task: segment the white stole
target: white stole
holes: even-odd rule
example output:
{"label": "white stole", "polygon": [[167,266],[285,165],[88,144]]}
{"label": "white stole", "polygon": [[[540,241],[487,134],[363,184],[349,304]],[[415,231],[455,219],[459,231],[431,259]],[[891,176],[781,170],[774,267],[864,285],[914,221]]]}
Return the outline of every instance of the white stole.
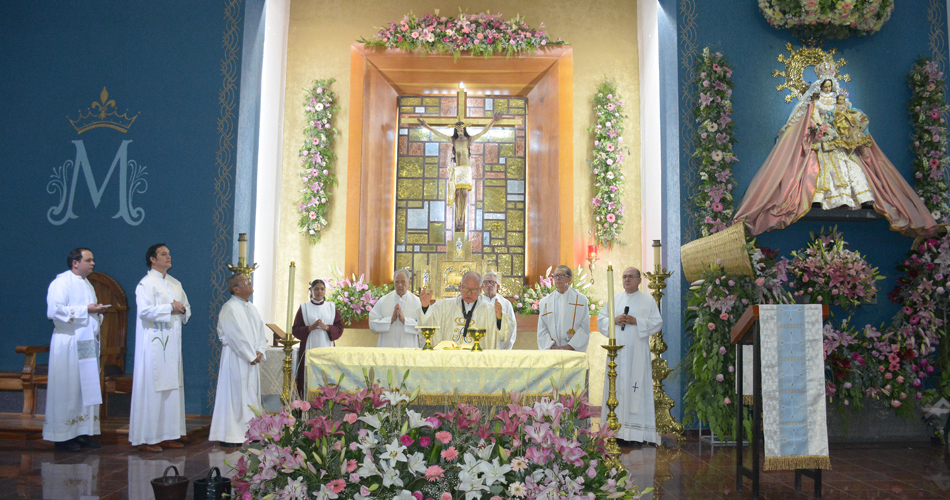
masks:
{"label": "white stole", "polygon": [[[300,304],[300,306],[305,325],[310,326],[317,322],[318,320],[322,320],[328,327],[333,325],[336,312],[334,302],[326,301],[319,306],[310,301]],[[320,329],[311,330],[305,348],[306,349],[335,346],[335,342],[331,341],[328,332]]]}

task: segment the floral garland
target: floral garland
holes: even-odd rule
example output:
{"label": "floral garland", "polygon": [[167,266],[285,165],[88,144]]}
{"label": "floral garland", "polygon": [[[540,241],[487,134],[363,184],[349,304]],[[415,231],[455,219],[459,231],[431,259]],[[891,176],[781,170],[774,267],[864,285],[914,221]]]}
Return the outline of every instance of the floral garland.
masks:
{"label": "floral garland", "polygon": [[909,110],[914,127],[913,149],[915,153],[914,168],[916,180],[916,190],[936,220],[942,222],[950,219],[950,189],[947,182],[947,128],[946,117],[950,115],[950,109],[945,102],[946,83],[935,62],[922,58],[916,64],[910,73],[909,78],[912,94]]}
{"label": "floral garland", "polygon": [[705,423],[717,437],[735,436],[735,371],[735,350],[730,341],[730,332],[747,306],[752,304],[789,303],[792,297],[782,288],[786,281],[788,261],[769,249],[756,247],[753,240],[749,245],[755,278],[727,276],[720,268],[714,267],[705,273],[700,280],[693,282],[687,295],[687,330],[692,342],[681,365],[689,377],[684,402],[687,423],[694,417]]}
{"label": "floral garland", "polygon": [[350,277],[339,279],[325,278],[328,300],[335,304],[336,310],[340,313],[342,321],[347,326],[368,316],[373,307],[380,298],[391,291],[391,285],[376,286],[364,281],[364,274],[356,280],[355,274]]}
{"label": "floral garland", "polygon": [[878,289],[875,282],[884,279],[858,252],[845,249],[846,243],[836,227],[828,231],[823,230],[817,237],[810,232],[811,241],[805,249],[791,252],[793,260],[788,266],[793,279],[788,284],[794,291],[793,296],[806,298],[808,303],[821,303],[840,306],[844,309],[852,309],[864,303],[876,300]]}
{"label": "floral garland", "polygon": [[624,127],[623,120],[627,118],[623,113],[624,102],[619,95],[615,82],[606,81],[600,85],[594,100],[594,111],[596,115],[596,124],[587,129],[595,135],[593,159],[589,161],[594,177],[597,193],[592,200],[595,232],[595,237],[599,245],[610,247],[616,242],[623,229],[625,208],[621,200],[625,187],[624,176],[621,171],[627,150],[622,147]]}
{"label": "floral garland", "polygon": [[[553,268],[549,267],[544,276],[539,277],[539,282],[532,287],[527,289],[520,295],[514,295],[513,309],[516,314],[527,315],[540,315],[539,306],[541,299],[557,290],[551,273]],[[603,300],[596,299],[591,288],[591,284],[587,279],[587,275],[579,265],[577,269],[573,274],[572,287],[587,298],[591,315],[597,315],[600,311],[604,304]]]}
{"label": "floral garland", "polygon": [[894,9],[894,0],[759,0],[758,5],[766,20],[776,29],[789,28],[795,36],[825,38],[844,38],[854,35],[863,35],[872,34],[880,30],[889,19]]}
{"label": "floral garland", "polygon": [[697,70],[698,104],[694,111],[699,127],[697,131],[697,146],[693,156],[701,161],[699,176],[703,184],[694,199],[696,215],[704,237],[731,226],[734,212],[733,190],[735,186],[730,163],[738,161],[733,152],[734,139],[733,135],[734,123],[730,116],[732,112],[732,71],[720,52],[712,53],[705,47]]}
{"label": "floral garland", "polygon": [[297,206],[300,217],[298,225],[303,233],[308,236],[310,244],[314,244],[320,240],[322,230],[328,226],[329,188],[338,182],[337,176],[332,173],[333,163],[336,158],[332,148],[332,138],[338,135],[338,130],[329,124],[332,117],[340,108],[334,104],[337,95],[328,88],[336,79],[315,80],[310,89],[305,90],[304,109],[306,117],[306,125],[304,129],[305,140],[299,152],[302,171],[300,175],[303,185],[300,191],[303,195],[303,201]]}
{"label": "floral garland", "polygon": [[511,403],[487,417],[476,407],[460,403],[449,412],[425,416],[408,408],[419,392],[407,393],[405,380],[390,390],[368,380],[365,388],[349,395],[330,383],[316,389],[315,401],[294,401],[277,415],[258,414],[252,421],[233,479],[236,498],[301,498],[366,500],[370,498],[464,500],[511,498],[537,499],[560,498],[637,498],[653,489],[639,490],[626,470],[606,466],[605,439],[613,434],[605,425],[596,433],[589,431],[586,424],[592,415],[585,395],[558,395],[527,406],[513,393]]}
{"label": "floral garland", "polygon": [[464,52],[487,57],[497,54],[504,54],[508,57],[534,51],[545,46],[565,44],[562,40],[552,41],[543,30],[544,23],[536,30],[529,27],[520,15],[506,21],[501,14],[482,13],[478,14],[468,14],[460,12],[457,18],[439,16],[438,8],[433,15],[426,14],[419,19],[411,12],[398,22],[391,22],[388,27],[380,28],[373,39],[358,40],[368,46],[438,54],[453,53],[456,59]]}

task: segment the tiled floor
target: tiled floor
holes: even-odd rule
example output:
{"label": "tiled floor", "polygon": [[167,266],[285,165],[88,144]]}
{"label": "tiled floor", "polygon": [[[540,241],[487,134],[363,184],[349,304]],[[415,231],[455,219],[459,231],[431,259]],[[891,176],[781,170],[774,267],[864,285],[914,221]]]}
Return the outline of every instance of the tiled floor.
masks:
{"label": "tiled floor", "polygon": [[[141,453],[126,443],[104,445],[100,450],[75,453],[55,453],[51,444],[41,441],[0,440],[0,499],[20,498],[75,499],[152,499],[150,479],[161,476],[167,465],[176,465],[182,473],[192,480],[205,477],[212,466],[219,466],[226,476],[229,470],[224,461],[235,462],[238,455],[201,440],[182,449],[153,454]],[[824,472],[823,499],[950,499],[950,457],[945,448],[929,443],[885,443],[881,444],[831,444],[832,470]],[[688,439],[677,449],[631,446],[623,446],[623,462],[634,475],[639,486],[660,486],[653,499],[698,499],[702,500],[751,498],[751,483],[747,482],[743,493],[735,490],[734,452],[731,447],[711,447],[707,444]],[[762,474],[760,499],[811,499],[812,481],[803,479],[803,494],[793,491],[793,472],[775,472]],[[192,498],[194,485],[189,485],[188,499]]]}

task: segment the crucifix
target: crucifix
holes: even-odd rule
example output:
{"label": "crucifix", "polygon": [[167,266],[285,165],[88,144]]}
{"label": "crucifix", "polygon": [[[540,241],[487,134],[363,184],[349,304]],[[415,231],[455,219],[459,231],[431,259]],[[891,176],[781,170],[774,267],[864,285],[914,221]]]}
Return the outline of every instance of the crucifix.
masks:
{"label": "crucifix", "polygon": [[[464,238],[466,231],[466,217],[469,191],[473,188],[472,170],[469,160],[471,144],[486,133],[494,126],[514,127],[523,123],[521,118],[471,117],[467,116],[467,96],[464,83],[460,83],[458,93],[457,115],[453,117],[437,117],[426,119],[419,117],[407,117],[402,119],[402,126],[420,125],[437,137],[453,145],[454,167],[449,179],[449,187],[446,200],[454,202],[454,229],[457,234],[456,240],[460,232]],[[448,126],[454,129],[451,137],[436,130],[434,126]],[[468,135],[467,126],[484,125],[483,129],[474,135]]]}

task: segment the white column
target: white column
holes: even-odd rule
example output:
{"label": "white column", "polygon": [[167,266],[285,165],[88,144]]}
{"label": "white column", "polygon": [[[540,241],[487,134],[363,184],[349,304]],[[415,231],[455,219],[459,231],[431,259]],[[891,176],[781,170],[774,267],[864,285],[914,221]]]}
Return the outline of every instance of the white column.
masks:
{"label": "white column", "polygon": [[288,29],[289,25],[290,0],[267,0],[265,6],[265,28],[261,90],[262,94],[261,103],[259,138],[260,142],[257,175],[257,191],[255,221],[255,261],[260,264],[260,270],[254,275],[255,285],[254,302],[265,322],[277,322],[275,279],[278,274],[287,270],[277,268],[277,258],[280,186],[282,158],[282,134]]}
{"label": "white column", "polygon": [[[639,0],[637,9],[640,98],[640,129],[641,149],[640,160],[641,182],[641,252],[642,272],[652,272],[654,266],[652,244],[654,239],[661,239],[662,217],[661,131],[660,120],[659,55],[658,43],[657,0]],[[664,243],[664,249],[670,248]]]}

